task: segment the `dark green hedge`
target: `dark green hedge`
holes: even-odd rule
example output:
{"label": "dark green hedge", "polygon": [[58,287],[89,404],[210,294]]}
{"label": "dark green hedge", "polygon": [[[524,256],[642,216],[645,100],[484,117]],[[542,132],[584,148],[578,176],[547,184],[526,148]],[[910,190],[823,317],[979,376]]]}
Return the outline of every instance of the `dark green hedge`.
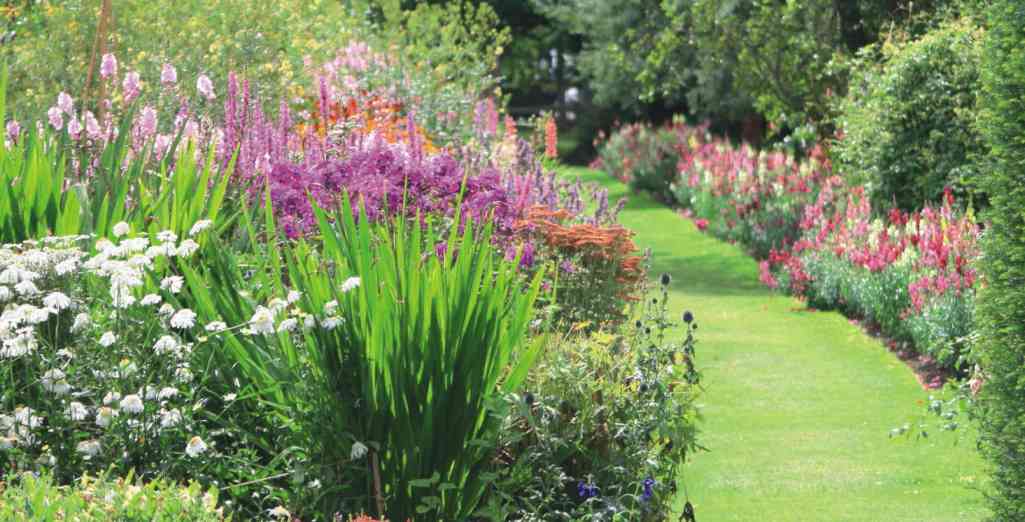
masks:
{"label": "dark green hedge", "polygon": [[1020,0],[995,0],[989,10],[989,31],[982,64],[981,123],[982,132],[990,147],[989,164],[983,167],[985,188],[990,197],[983,269],[985,285],[979,296],[980,339],[986,381],[980,399],[982,422],[981,448],[992,464],[994,486],[991,497],[994,519],[1001,521],[1025,521],[1025,4]]}

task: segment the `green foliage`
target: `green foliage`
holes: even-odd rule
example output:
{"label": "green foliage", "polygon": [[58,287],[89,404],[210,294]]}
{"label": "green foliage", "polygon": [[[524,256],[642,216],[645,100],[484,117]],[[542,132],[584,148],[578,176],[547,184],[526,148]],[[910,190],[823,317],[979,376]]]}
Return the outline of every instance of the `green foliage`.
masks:
{"label": "green foliage", "polygon": [[[445,520],[464,520],[473,512],[486,484],[483,467],[488,461],[498,426],[487,410],[499,393],[515,390],[532,364],[538,346],[525,340],[541,281],[540,273],[525,288],[514,261],[504,261],[490,242],[489,226],[476,233],[471,225],[445,233],[413,223],[372,224],[362,213],[357,221],[347,199],[333,219],[317,209],[322,242],[279,247],[273,234],[267,240],[270,250],[254,268],[243,268],[239,259],[224,251],[206,266],[184,273],[199,317],[242,327],[225,335],[219,366],[257,392],[261,400],[276,406],[278,422],[298,427],[298,443],[306,446],[314,471],[326,487],[314,494],[312,512],[323,514],[383,509],[394,520],[433,515]],[[257,240],[254,223],[245,220],[253,241]],[[276,230],[268,208],[266,231]]]}
{"label": "green foliage", "polygon": [[[167,62],[175,64],[184,85],[194,89],[196,76],[203,72],[221,86],[230,70],[237,70],[264,88],[284,94],[301,80],[306,54],[321,60],[333,58],[336,51],[362,27],[358,19],[345,10],[340,2],[327,0],[218,0],[214,2],[195,0],[153,2],[146,0],[119,0],[112,2],[114,23],[108,32],[106,51],[117,55],[122,70],[137,70],[147,85],[159,86],[161,66]],[[12,68],[13,101],[19,116],[41,115],[62,89],[82,100],[95,41],[101,2],[94,0],[64,0],[25,6],[10,28],[17,31],[17,39],[2,48]],[[91,88],[94,95],[99,86],[97,55]]]}
{"label": "green foliage", "polygon": [[130,473],[126,478],[113,480],[103,475],[96,477],[84,476],[71,487],[59,487],[49,475],[38,476],[27,472],[15,476],[9,484],[0,483],[0,519],[12,522],[55,522],[69,520],[80,522],[97,522],[115,520],[121,522],[211,522],[227,520],[217,506],[218,492],[214,487],[204,492],[196,482],[184,488],[161,480],[137,485]]}
{"label": "green foliage", "polygon": [[[27,132],[27,138],[10,143],[7,139],[0,146],[0,243],[15,243],[52,234],[61,235],[75,235],[82,229],[79,216],[81,205],[77,191],[64,191],[66,159],[62,146],[47,139],[47,135]],[[5,65],[0,77],[0,121],[6,121],[6,100],[8,76],[8,70]]]}
{"label": "green foliage", "polygon": [[1021,178],[1025,167],[1025,151],[1022,147],[1025,129],[1025,4],[1011,0],[996,0],[988,11],[989,24],[982,65],[981,128],[990,150],[990,165],[982,184],[990,198],[989,226],[985,236],[985,254],[982,265],[985,284],[979,295],[978,310],[983,368],[985,379],[980,398],[982,425],[981,448],[992,464],[994,489],[990,499],[995,520],[1025,520],[1025,400],[1025,301],[1022,280],[1025,276],[1025,186]]}
{"label": "green foliage", "polygon": [[538,520],[537,514],[564,513],[562,520],[600,521],[607,520],[653,521],[669,520],[683,463],[697,449],[697,405],[699,376],[694,369],[696,323],[688,311],[683,323],[668,318],[668,274],[660,293],[650,293],[637,321],[612,331],[583,336],[573,332],[552,341],[524,385],[526,392],[509,397],[504,418],[502,454],[509,455],[483,513],[491,520]]}
{"label": "green foliage", "polygon": [[[927,202],[939,200],[948,185],[963,194],[973,188],[978,171],[978,157],[984,148],[976,124],[976,101],[979,84],[978,71],[983,37],[982,28],[966,17],[947,22],[913,40],[901,42],[887,42],[867,50],[856,68],[848,94],[839,104],[839,125],[844,133],[833,152],[840,168],[857,185],[868,185],[876,208],[890,207],[894,201],[902,209],[917,209]],[[877,52],[881,56],[878,62],[873,58]]]}

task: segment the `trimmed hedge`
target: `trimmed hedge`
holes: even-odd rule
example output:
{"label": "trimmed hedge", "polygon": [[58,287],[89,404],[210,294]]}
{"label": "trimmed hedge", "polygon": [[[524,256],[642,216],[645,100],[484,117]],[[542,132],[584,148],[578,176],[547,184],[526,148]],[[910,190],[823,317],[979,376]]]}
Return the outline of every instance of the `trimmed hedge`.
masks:
{"label": "trimmed hedge", "polygon": [[995,521],[1025,521],[1025,283],[1025,170],[1025,24],[1025,4],[1018,0],[995,0],[989,10],[989,35],[985,48],[982,68],[981,129],[991,149],[983,185],[990,196],[989,226],[986,235],[983,265],[984,285],[979,294],[978,314],[981,328],[981,349],[986,381],[980,397],[981,429],[981,449],[993,465],[993,490],[990,496]]}

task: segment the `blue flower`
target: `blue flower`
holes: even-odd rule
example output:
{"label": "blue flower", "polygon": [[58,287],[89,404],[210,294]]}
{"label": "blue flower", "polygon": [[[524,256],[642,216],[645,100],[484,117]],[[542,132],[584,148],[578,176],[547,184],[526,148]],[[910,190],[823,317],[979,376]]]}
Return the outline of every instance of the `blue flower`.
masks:
{"label": "blue flower", "polygon": [[593,498],[598,497],[599,491],[596,485],[586,483],[581,480],[578,484],[578,495],[584,499]]}
{"label": "blue flower", "polygon": [[642,501],[646,502],[650,500],[653,496],[654,492],[655,480],[651,477],[647,477],[643,482],[643,486]]}

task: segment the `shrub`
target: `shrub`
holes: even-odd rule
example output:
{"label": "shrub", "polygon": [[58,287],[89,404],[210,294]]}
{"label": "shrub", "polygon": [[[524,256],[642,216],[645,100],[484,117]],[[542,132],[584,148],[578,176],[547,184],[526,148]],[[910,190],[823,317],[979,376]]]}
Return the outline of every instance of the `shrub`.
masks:
{"label": "shrub", "polygon": [[308,464],[327,486],[306,509],[322,516],[371,509],[399,520],[431,514],[445,520],[465,520],[474,510],[487,482],[482,472],[498,429],[487,408],[500,391],[514,392],[532,364],[537,347],[525,339],[540,285],[540,273],[526,283],[516,271],[517,260],[506,261],[490,242],[490,228],[451,227],[449,233],[401,219],[373,223],[362,210],[357,219],[346,198],[332,223],[323,211],[316,211],[323,247],[319,252],[306,242],[273,251],[247,274],[228,252],[198,271],[186,270],[186,278],[199,315],[205,321],[222,321],[231,326],[224,334],[219,367],[235,369],[229,375],[253,386],[261,400],[275,405],[283,422],[298,427],[298,442],[309,456]]}
{"label": "shrub", "polygon": [[879,46],[880,60],[877,64],[866,51],[846,96],[839,105],[839,126],[843,134],[833,151],[839,167],[853,185],[869,185],[874,207],[885,211],[894,204],[904,210],[914,210],[929,202],[939,202],[946,187],[953,187],[960,196],[971,191],[978,171],[976,157],[984,151],[976,122],[976,97],[979,90],[978,70],[983,31],[972,19],[967,17],[947,22],[917,39],[903,42],[885,42]]}
{"label": "shrub", "polygon": [[697,406],[699,377],[694,368],[696,324],[688,311],[681,323],[669,319],[665,291],[652,298],[650,294],[636,323],[588,335],[573,333],[553,340],[524,385],[524,392],[507,398],[497,480],[482,514],[493,520],[537,521],[559,513],[560,519],[594,521],[613,520],[652,521],[669,519],[677,494],[681,467],[686,458],[697,450]]}
{"label": "shrub", "polygon": [[529,211],[521,226],[528,229],[535,246],[534,255],[536,259],[551,260],[554,266],[548,267],[554,273],[555,305],[560,308],[558,319],[573,326],[584,323],[597,328],[615,325],[626,319],[626,306],[635,300],[645,274],[642,264],[643,259],[632,240],[632,232],[620,226],[604,227],[589,223],[567,224],[571,215],[566,210],[555,211],[536,206]]}
{"label": "shrub", "polygon": [[14,476],[8,484],[0,483],[0,519],[12,522],[55,522],[69,520],[80,522],[96,522],[114,520],[129,522],[158,521],[211,522],[226,520],[217,504],[219,495],[215,487],[204,492],[196,482],[185,488],[160,480],[144,484],[136,482],[130,473],[125,479],[113,480],[104,475],[96,477],[84,476],[69,487],[60,487],[47,473],[40,476],[27,472]]}
{"label": "shrub", "polygon": [[982,71],[983,93],[980,97],[982,131],[990,148],[989,160],[991,165],[982,185],[990,197],[991,210],[987,215],[989,222],[985,236],[982,270],[985,284],[979,292],[978,310],[983,368],[985,379],[980,398],[982,451],[992,462],[994,491],[989,500],[996,520],[1020,520],[1025,518],[1025,366],[1025,296],[1022,285],[1025,269],[1025,216],[1021,210],[1025,204],[1025,186],[1020,179],[1025,166],[1025,151],[1021,146],[1025,131],[1025,33],[1025,5],[1015,1],[998,0],[988,10],[989,28]]}

